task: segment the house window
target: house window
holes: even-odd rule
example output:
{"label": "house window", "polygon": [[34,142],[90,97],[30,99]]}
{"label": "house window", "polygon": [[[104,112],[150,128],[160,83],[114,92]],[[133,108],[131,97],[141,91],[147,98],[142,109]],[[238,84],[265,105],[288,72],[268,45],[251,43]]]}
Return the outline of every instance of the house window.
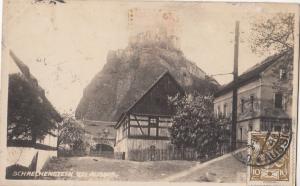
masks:
{"label": "house window", "polygon": [[243,99],[241,99],[241,113],[245,112],[244,111],[245,104],[245,100]]}
{"label": "house window", "polygon": [[271,123],[268,121],[263,121],[261,127],[261,131],[272,131],[273,126],[272,123]]}
{"label": "house window", "polygon": [[249,125],[249,129],[247,130],[252,131],[253,131],[253,125]]}
{"label": "house window", "polygon": [[220,108],[220,106],[218,106],[217,109],[217,117],[219,117],[221,113]]}
{"label": "house window", "polygon": [[282,108],[283,106],[283,98],[282,93],[275,93],[275,108]]}
{"label": "house window", "polygon": [[242,141],[243,140],[242,136],[243,134],[242,133],[243,131],[241,126],[240,131],[240,140]]}
{"label": "house window", "polygon": [[223,110],[224,116],[227,116],[227,104],[225,103],[223,107],[224,107]]}
{"label": "house window", "polygon": [[254,95],[251,95],[250,98],[250,108],[252,112],[254,109]]}
{"label": "house window", "polygon": [[157,123],[157,118],[151,118],[150,116],[149,121],[149,126],[152,127],[157,127],[158,121]]}
{"label": "house window", "polygon": [[158,136],[158,118],[154,117],[150,117],[149,120],[149,129],[148,134],[151,136]]}
{"label": "house window", "polygon": [[287,78],[287,73],[286,69],[280,69],[279,76],[280,74],[280,80],[286,80]]}

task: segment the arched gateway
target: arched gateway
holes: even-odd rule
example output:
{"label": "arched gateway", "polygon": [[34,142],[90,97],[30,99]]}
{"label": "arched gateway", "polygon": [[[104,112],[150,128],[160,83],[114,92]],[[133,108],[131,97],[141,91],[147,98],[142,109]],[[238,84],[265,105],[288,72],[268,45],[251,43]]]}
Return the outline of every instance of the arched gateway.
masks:
{"label": "arched gateway", "polygon": [[115,139],[103,138],[94,138],[95,145],[91,146],[89,155],[92,156],[99,156],[103,157],[112,158],[114,157],[114,147]]}
{"label": "arched gateway", "polygon": [[88,147],[90,148],[85,150],[87,150],[89,155],[92,156],[96,156],[107,157],[111,158],[114,157],[115,134],[115,129],[113,128],[114,124],[114,122],[95,121],[87,120],[83,120],[85,127],[85,135],[86,139],[90,139],[86,141],[91,141],[91,146]]}

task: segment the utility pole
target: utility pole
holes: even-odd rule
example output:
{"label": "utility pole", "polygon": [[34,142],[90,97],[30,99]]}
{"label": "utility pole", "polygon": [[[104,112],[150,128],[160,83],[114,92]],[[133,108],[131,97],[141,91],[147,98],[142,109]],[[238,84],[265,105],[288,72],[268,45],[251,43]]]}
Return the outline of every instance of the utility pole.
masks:
{"label": "utility pole", "polygon": [[237,91],[238,85],[237,87],[238,75],[238,62],[239,44],[239,21],[236,21],[235,26],[235,34],[234,53],[234,58],[233,77],[233,87],[232,106],[232,117],[231,136],[231,149],[232,151],[236,149],[236,138],[237,120]]}

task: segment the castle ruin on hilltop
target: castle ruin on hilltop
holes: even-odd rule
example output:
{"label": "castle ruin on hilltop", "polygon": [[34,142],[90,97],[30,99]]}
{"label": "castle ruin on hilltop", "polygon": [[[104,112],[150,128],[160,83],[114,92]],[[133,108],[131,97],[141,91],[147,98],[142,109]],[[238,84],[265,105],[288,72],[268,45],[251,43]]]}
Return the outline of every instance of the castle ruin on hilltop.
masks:
{"label": "castle ruin on hilltop", "polygon": [[180,41],[178,36],[179,28],[179,20],[173,11],[164,11],[160,9],[156,10],[149,9],[141,11],[140,9],[135,8],[129,10],[128,14],[128,18],[129,40],[129,45],[135,47],[145,47],[153,45],[158,45],[164,48],[169,48],[180,49]]}

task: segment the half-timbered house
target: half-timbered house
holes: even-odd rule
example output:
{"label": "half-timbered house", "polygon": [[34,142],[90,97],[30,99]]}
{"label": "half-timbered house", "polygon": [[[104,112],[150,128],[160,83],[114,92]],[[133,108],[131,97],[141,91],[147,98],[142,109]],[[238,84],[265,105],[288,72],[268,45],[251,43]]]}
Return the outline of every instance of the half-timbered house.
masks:
{"label": "half-timbered house", "polygon": [[174,114],[174,110],[168,103],[168,98],[177,95],[184,95],[184,90],[177,82],[168,71],[160,76],[138,100],[121,115],[115,126],[116,130],[116,139],[115,152],[122,152],[126,160],[131,158],[127,155],[132,151],[147,149],[166,149],[170,144],[170,140],[169,129],[172,124],[172,114]]}

